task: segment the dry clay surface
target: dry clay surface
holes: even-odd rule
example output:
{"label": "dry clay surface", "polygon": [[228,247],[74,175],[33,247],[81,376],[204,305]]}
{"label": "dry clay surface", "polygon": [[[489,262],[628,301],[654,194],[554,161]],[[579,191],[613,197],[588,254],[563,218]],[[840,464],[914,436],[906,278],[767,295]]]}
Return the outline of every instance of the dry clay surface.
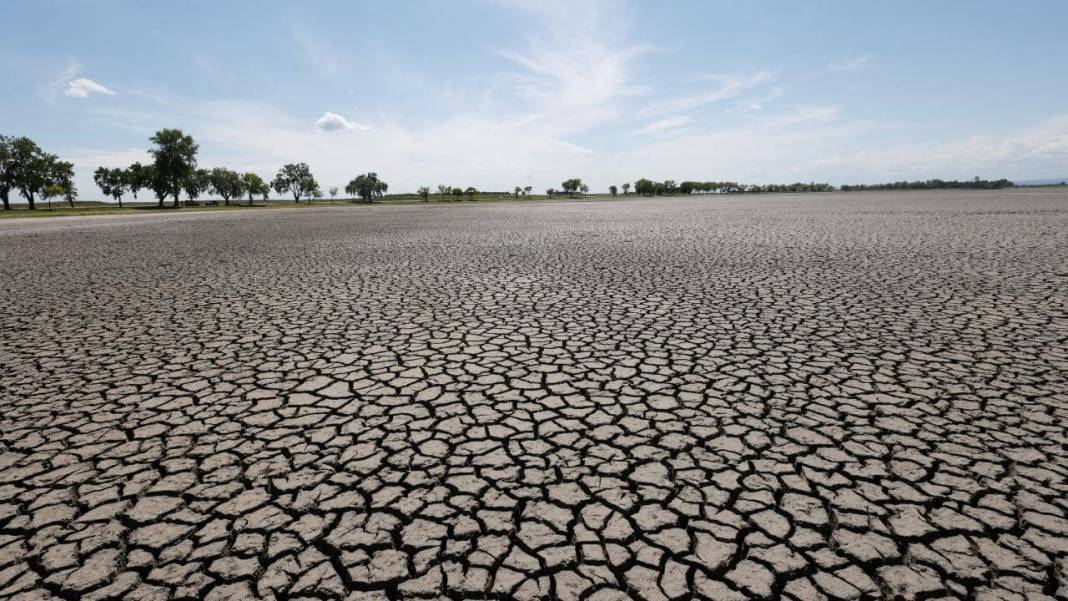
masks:
{"label": "dry clay surface", "polygon": [[420,205],[0,222],[0,598],[129,599],[622,599],[865,598],[1066,599],[1068,590],[1068,193],[1034,191],[679,198],[601,202]]}

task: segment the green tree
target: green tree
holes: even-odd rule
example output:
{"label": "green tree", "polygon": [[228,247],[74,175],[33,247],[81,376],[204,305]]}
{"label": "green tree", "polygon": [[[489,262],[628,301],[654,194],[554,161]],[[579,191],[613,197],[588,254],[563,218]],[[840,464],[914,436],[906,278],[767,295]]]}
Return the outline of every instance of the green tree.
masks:
{"label": "green tree", "polygon": [[462,199],[463,194],[464,192],[462,188],[458,187],[451,188],[451,192],[454,198],[458,200]]}
{"label": "green tree", "polygon": [[280,194],[289,194],[293,196],[295,202],[299,203],[302,198],[310,195],[319,187],[306,163],[297,163],[295,164],[286,164],[280,169],[272,183],[272,187]]}
{"label": "green tree", "polygon": [[339,190],[337,186],[333,186],[328,189],[328,192],[331,198],[332,203],[338,193]]}
{"label": "green tree", "polygon": [[575,193],[577,193],[583,184],[581,178],[574,178],[563,181],[561,185],[563,191],[567,193],[569,196],[574,197]]}
{"label": "green tree", "polygon": [[10,192],[14,187],[12,179],[13,167],[13,154],[12,145],[13,139],[7,136],[0,135],[0,200],[2,202],[4,210],[11,210],[10,203]]}
{"label": "green tree", "polygon": [[27,201],[28,205],[31,210],[36,208],[36,197],[41,194],[46,186],[52,183],[52,164],[56,161],[56,156],[45,153],[35,142],[25,137],[19,137],[11,141],[11,160],[9,179],[12,185]]}
{"label": "green tree", "polygon": [[126,185],[136,201],[138,192],[143,189],[152,189],[152,184],[153,176],[151,168],[143,165],[139,162],[134,162],[126,171]]}
{"label": "green tree", "polygon": [[631,183],[623,183],[622,186],[623,194],[626,195],[628,194],[631,187]]}
{"label": "green tree", "polygon": [[430,193],[429,187],[423,186],[417,189],[417,193],[423,200],[424,202],[428,202]]}
{"label": "green tree", "polygon": [[208,172],[208,189],[210,193],[220,197],[224,205],[230,206],[230,200],[240,196],[246,191],[240,187],[241,175],[235,171],[221,167],[217,167]]}
{"label": "green tree", "polygon": [[196,157],[198,146],[191,137],[176,129],[162,129],[149,139],[156,147],[148,151],[154,156],[154,187],[158,194],[162,194],[159,199],[161,207],[167,195],[174,195],[174,207],[179,207],[179,195],[185,181],[196,168]]}
{"label": "green tree", "polygon": [[522,192],[522,188],[518,186],[515,186],[514,191],[514,196],[516,197],[520,196],[521,192]]}
{"label": "green tree", "polygon": [[581,184],[579,188],[579,190],[583,196],[587,195],[589,193],[590,189],[588,185],[586,184]]}
{"label": "green tree", "polygon": [[189,174],[183,183],[183,186],[190,201],[195,201],[203,194],[208,192],[211,188],[211,172],[205,169],[196,169]]}
{"label": "green tree", "polygon": [[219,195],[224,201],[224,205],[229,206],[231,198],[240,198],[244,193],[244,188],[241,175],[235,171],[225,168],[213,168],[209,174],[209,180],[210,188],[214,194]]}
{"label": "green tree", "polygon": [[98,167],[94,173],[94,180],[97,185],[105,195],[117,201],[120,208],[122,207],[122,197],[128,187],[128,174],[126,170],[119,168],[109,169],[105,167]]}
{"label": "green tree", "polygon": [[51,199],[63,195],[64,191],[63,187],[58,184],[52,183],[45,185],[41,192],[41,196],[47,201],[49,210],[51,208]]}
{"label": "green tree", "polygon": [[[252,206],[254,196],[266,194],[269,188],[266,182],[257,174],[249,172],[242,175],[241,178],[244,190],[248,197],[248,206]],[[331,188],[331,195],[336,194],[336,188]]]}
{"label": "green tree", "polygon": [[634,189],[636,194],[647,196],[653,195],[655,191],[655,183],[650,180],[643,178],[641,178],[634,183]]}
{"label": "green tree", "polygon": [[56,160],[51,164],[51,178],[53,183],[61,189],[61,193],[71,208],[74,208],[74,202],[77,194],[77,190],[74,181],[74,166],[72,162]]}
{"label": "green tree", "polygon": [[611,196],[616,196],[618,192],[618,188],[614,185],[610,185],[609,188],[609,192]]}
{"label": "green tree", "polygon": [[93,180],[105,196],[109,197],[113,197],[113,191],[111,185],[111,170],[105,167],[101,166],[94,171]]}
{"label": "green tree", "polygon": [[533,187],[528,185],[524,189],[524,195],[530,195],[532,191]]}
{"label": "green tree", "polygon": [[374,198],[383,196],[388,189],[388,184],[380,179],[374,171],[357,176],[346,185],[345,192],[353,196],[361,198],[365,203],[372,203]]}
{"label": "green tree", "polygon": [[474,201],[475,197],[478,193],[478,191],[474,186],[468,187],[465,191],[465,193],[468,197],[470,201]]}

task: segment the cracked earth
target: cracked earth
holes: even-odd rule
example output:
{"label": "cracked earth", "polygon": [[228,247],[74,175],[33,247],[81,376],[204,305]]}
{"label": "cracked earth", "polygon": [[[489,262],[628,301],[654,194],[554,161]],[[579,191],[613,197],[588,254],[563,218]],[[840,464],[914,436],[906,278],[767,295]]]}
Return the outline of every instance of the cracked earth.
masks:
{"label": "cracked earth", "polygon": [[0,222],[0,597],[19,599],[631,599],[858,598],[1067,599],[1068,581],[1068,194],[1047,191],[822,195],[346,208]]}

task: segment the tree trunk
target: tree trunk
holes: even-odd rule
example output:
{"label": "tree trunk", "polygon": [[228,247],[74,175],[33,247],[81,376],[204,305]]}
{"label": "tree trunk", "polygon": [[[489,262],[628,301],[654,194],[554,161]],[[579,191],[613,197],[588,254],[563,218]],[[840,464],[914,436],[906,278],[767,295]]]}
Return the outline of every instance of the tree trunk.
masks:
{"label": "tree trunk", "polygon": [[33,194],[29,194],[27,197],[29,208],[31,210],[35,210],[36,206],[35,205],[35,199]]}
{"label": "tree trunk", "polygon": [[9,192],[5,190],[0,190],[0,201],[2,201],[3,206],[3,210],[11,210],[9,198]]}
{"label": "tree trunk", "polygon": [[123,208],[122,202],[122,198],[121,196],[116,200],[118,200],[118,204],[120,209]]}

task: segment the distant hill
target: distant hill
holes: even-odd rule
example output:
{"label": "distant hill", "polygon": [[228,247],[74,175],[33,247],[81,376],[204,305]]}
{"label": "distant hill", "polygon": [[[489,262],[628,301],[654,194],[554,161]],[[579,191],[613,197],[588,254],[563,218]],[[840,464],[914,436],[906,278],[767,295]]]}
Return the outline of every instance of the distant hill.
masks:
{"label": "distant hill", "polygon": [[1061,178],[1050,178],[1042,179],[1020,180],[1016,180],[1014,183],[1018,186],[1039,186],[1056,185],[1064,183],[1068,183],[1068,177]]}

